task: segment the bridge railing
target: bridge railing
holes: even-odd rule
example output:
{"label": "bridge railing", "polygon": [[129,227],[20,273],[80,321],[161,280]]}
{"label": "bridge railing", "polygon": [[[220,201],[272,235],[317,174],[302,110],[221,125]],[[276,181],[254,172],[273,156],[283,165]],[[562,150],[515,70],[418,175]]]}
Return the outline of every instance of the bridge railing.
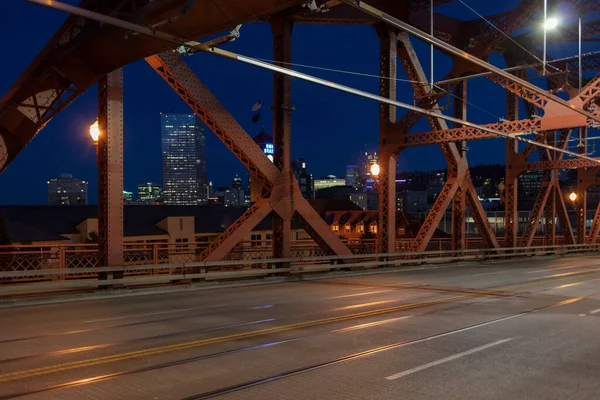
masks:
{"label": "bridge railing", "polygon": [[[97,244],[36,244],[34,245],[20,245],[0,246],[0,271],[30,271],[28,275],[4,279],[0,277],[0,283],[19,281],[46,281],[48,276],[35,274],[40,270],[73,268],[77,269],[99,267]],[[123,265],[133,267],[125,271],[125,275],[160,274],[169,273],[170,268],[156,268],[152,270],[140,270],[137,266],[141,265],[180,264],[200,261],[200,256],[211,242],[156,242],[152,243],[124,243]],[[264,260],[272,259],[272,241],[268,240],[242,241],[226,256],[225,261],[246,261],[257,260],[256,267],[264,265]],[[327,255],[313,240],[298,240],[291,243],[291,258],[296,263],[307,263],[304,260]],[[354,255],[371,255],[376,253],[376,240],[344,240]],[[437,238],[431,240],[426,250],[430,252],[451,252],[453,247],[449,238]],[[396,252],[401,253],[409,252],[411,239],[397,239],[396,244]],[[485,245],[480,238],[467,238],[467,249],[485,249]],[[82,272],[78,276],[69,277],[74,278],[89,276],[96,276],[94,272]],[[543,246],[543,238],[535,238],[533,246]],[[562,244],[562,238],[558,238],[558,244]]]}
{"label": "bridge railing", "polygon": [[0,296],[23,293],[89,289],[113,285],[132,287],[168,284],[175,281],[221,281],[305,274],[325,273],[340,270],[357,270],[411,266],[462,261],[487,260],[497,258],[506,258],[556,254],[600,252],[600,244],[586,245],[546,246],[537,246],[525,248],[485,249],[470,249],[459,251],[448,251],[442,250],[413,253],[357,254],[345,256],[318,256],[277,259],[228,260],[216,262],[196,262],[145,264],[104,267],[97,266],[56,268],[54,264],[46,264],[45,268],[0,270]]}

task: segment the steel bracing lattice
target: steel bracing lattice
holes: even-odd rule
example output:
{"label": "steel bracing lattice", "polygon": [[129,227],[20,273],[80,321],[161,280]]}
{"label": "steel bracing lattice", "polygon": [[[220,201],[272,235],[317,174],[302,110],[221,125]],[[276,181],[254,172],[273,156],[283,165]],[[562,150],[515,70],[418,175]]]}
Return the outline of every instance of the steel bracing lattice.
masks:
{"label": "steel bracing lattice", "polygon": [[[479,18],[461,21],[439,13],[434,14],[434,36],[468,53],[467,57],[452,56],[453,66],[444,79],[452,83],[438,85],[428,81],[408,34],[376,12],[364,13],[360,2],[345,0],[318,0],[316,10],[306,6],[303,0],[197,0],[192,8],[185,8],[182,0],[164,1],[160,7],[148,0],[87,0],[81,3],[83,8],[159,29],[164,32],[192,39],[204,38],[248,21],[269,22],[273,32],[273,60],[283,66],[290,61],[293,24],[361,24],[376,27],[380,42],[380,96],[395,100],[397,69],[399,64],[412,82],[416,103],[420,108],[442,112],[441,101],[452,95],[454,117],[468,122],[468,105],[467,86],[469,75],[486,73],[486,77],[507,91],[507,101],[506,120],[492,122],[484,126],[511,135],[529,135],[536,142],[567,149],[568,141],[581,130],[584,137],[600,115],[600,75],[585,80],[582,92],[577,92],[577,59],[549,60],[546,92],[529,84],[529,72],[539,75],[542,69],[538,59],[523,49],[536,53],[535,37],[528,33],[509,38],[514,32],[538,21],[541,7],[537,0],[522,0],[514,9],[486,17],[498,30]],[[314,240],[328,253],[346,254],[350,252],[300,194],[289,167],[292,105],[290,76],[275,72],[273,78],[275,163],[271,163],[247,134],[176,53],[171,52],[176,44],[147,35],[139,35],[77,16],[71,16],[6,95],[0,101],[0,171],[4,170],[35,135],[57,114],[94,83],[126,64],[144,58],[247,168],[253,180],[261,189],[256,202],[214,242],[204,250],[201,259],[221,259],[264,217],[272,215],[274,223],[273,254],[279,258],[290,255],[290,220],[295,217],[303,221]],[[381,103],[379,137],[381,162],[378,248],[380,252],[395,252],[395,167],[397,158],[406,148],[434,144],[439,146],[448,165],[447,180],[410,245],[413,252],[426,249],[444,213],[449,209],[452,213],[453,251],[465,249],[465,224],[467,209],[487,247],[499,247],[472,182],[465,148],[468,141],[494,138],[498,135],[478,128],[457,123],[450,127],[442,118],[426,115],[431,131],[418,133],[411,132],[423,115],[413,110],[402,114],[397,107]],[[545,240],[550,244],[556,243],[556,220],[568,243],[596,242],[600,228],[600,206],[588,233],[586,229],[586,190],[598,183],[596,162],[582,158],[564,158],[564,154],[529,144],[520,150],[517,141],[507,140],[505,189],[502,195],[505,207],[505,246],[530,245],[538,225],[544,220]],[[517,242],[517,183],[520,175],[531,170],[545,170],[543,184],[521,241]],[[371,0],[369,6],[422,31],[429,31],[429,0],[394,1],[390,0]],[[577,169],[577,231],[573,235],[557,173],[558,169]],[[472,63],[473,59],[487,60],[493,52],[502,53],[510,66],[522,65],[510,75],[501,72],[487,73],[485,65]],[[566,1],[580,15],[600,10],[598,0]],[[600,69],[600,53],[584,54],[582,69],[587,72]],[[583,27],[583,37],[591,37],[600,32],[600,21],[586,21]],[[123,223],[101,210],[105,233]],[[569,27],[563,34],[549,37],[552,42],[571,41],[576,33]],[[117,189],[101,176],[107,171],[100,170],[101,196]],[[520,98],[527,112],[526,118],[519,118]],[[211,45],[227,43],[232,37],[214,39]],[[555,96],[561,90],[571,98],[565,101]],[[106,158],[106,143],[98,148],[102,159]],[[111,115],[101,115],[101,124],[111,121]],[[587,155],[586,140],[577,150]],[[101,244],[101,260],[110,252]],[[436,7],[453,0],[435,0]],[[537,151],[540,161],[532,157]]]}

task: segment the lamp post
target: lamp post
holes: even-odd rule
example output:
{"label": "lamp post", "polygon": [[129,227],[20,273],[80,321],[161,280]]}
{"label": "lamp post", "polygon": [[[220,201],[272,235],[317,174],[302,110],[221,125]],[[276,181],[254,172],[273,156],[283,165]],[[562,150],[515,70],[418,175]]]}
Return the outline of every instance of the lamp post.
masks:
{"label": "lamp post", "polygon": [[[559,24],[559,20],[554,17],[546,18],[546,0],[545,0],[544,11],[544,30],[543,71],[543,75],[547,74],[546,73],[546,35],[548,30],[552,30],[556,28]],[[580,16],[578,19],[578,92],[581,93],[582,87],[582,20]],[[584,147],[582,133],[582,129],[580,126],[578,129],[578,137],[579,135],[578,147]]]}
{"label": "lamp post", "polygon": [[497,186],[499,193],[500,200],[500,204],[503,204],[504,202],[504,196],[505,192],[504,192],[506,187],[504,183],[504,182],[501,181]]}
{"label": "lamp post", "polygon": [[546,75],[546,62],[547,56],[546,58],[547,48],[547,31],[555,29],[558,25],[559,22],[557,18],[552,17],[547,19],[546,10],[546,2],[545,0],[544,15],[544,24],[543,55],[543,75]]}

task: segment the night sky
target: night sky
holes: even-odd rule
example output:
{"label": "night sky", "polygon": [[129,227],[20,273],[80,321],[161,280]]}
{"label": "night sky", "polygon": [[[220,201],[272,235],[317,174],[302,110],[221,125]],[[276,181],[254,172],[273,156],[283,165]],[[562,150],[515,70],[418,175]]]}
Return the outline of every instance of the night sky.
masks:
{"label": "night sky", "polygon": [[[292,157],[305,157],[310,172],[317,177],[330,174],[343,176],[347,164],[356,163],[366,146],[370,149],[377,147],[378,106],[376,102],[298,80],[293,81],[293,98]],[[0,204],[45,204],[47,199],[47,180],[67,172],[90,183],[90,203],[97,203],[95,151],[88,133],[89,126],[96,118],[97,87],[93,86],[47,125],[0,176]],[[125,190],[134,191],[141,182],[161,182],[160,127],[159,112],[188,112],[186,105],[143,60],[124,67]],[[263,127],[272,133],[272,72],[206,54],[199,53],[185,59],[252,137]],[[298,25],[294,27],[293,63],[378,75],[378,38],[373,28],[356,26],[320,26]],[[0,80],[0,95],[4,95],[67,17],[63,13],[27,3],[23,0],[8,0],[0,14],[0,34],[4,58]],[[468,106],[468,120],[478,123],[492,123],[505,116],[503,91],[486,79],[476,79],[469,86],[469,101],[487,112]],[[229,186],[234,175],[247,176],[244,167],[211,132],[206,130],[208,176],[215,186]],[[241,29],[241,38],[225,46],[226,49],[256,58],[272,59],[272,43],[270,27],[266,24],[244,24]],[[446,165],[437,146],[410,149],[399,156],[400,170],[442,169]],[[500,139],[468,143],[470,164],[504,163],[505,143]],[[378,93],[378,79],[299,67],[294,69],[373,93]],[[467,0],[468,4],[484,15],[512,9],[521,0],[481,1]],[[437,7],[436,11],[463,20],[478,18],[463,5],[457,2]],[[436,51],[436,79],[441,79],[451,68],[450,58]],[[557,58],[576,54],[576,44],[549,46],[549,54]],[[429,70],[428,45],[412,40],[425,70]],[[408,83],[398,82],[398,99],[412,104],[412,92]],[[262,118],[258,123],[251,123],[251,107],[259,99],[263,101]],[[424,118],[412,132],[422,132],[430,130]],[[489,60],[496,66],[505,67],[501,56],[493,55]],[[595,50],[592,44],[584,44],[584,52]],[[407,78],[399,65],[399,78]],[[542,85],[538,78],[534,83]]]}

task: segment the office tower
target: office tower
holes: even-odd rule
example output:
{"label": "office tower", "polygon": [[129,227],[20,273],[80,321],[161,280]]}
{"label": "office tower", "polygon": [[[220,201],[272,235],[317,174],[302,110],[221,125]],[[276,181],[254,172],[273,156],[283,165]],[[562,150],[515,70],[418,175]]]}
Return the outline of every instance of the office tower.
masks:
{"label": "office tower", "polygon": [[351,186],[356,189],[359,189],[361,185],[361,176],[360,169],[358,165],[348,165],[346,168],[346,174],[345,178],[346,184],[347,186]]}
{"label": "office tower", "polygon": [[243,183],[241,178],[237,175],[233,178],[232,183],[232,189],[243,190]]}
{"label": "office tower", "polygon": [[308,198],[314,198],[314,182],[313,175],[307,172],[306,162],[304,158],[300,158],[291,161],[291,168],[293,173],[295,177],[298,182],[303,197]]}
{"label": "office tower", "polygon": [[48,188],[48,204],[55,205],[84,205],[88,203],[88,182],[77,179],[70,174],[61,174],[60,178],[53,178],[47,182]]}
{"label": "office tower", "polygon": [[153,205],[161,201],[162,197],[162,188],[160,185],[149,182],[147,183],[138,184],[137,193],[137,202],[140,204],[149,204]]}
{"label": "office tower", "polygon": [[124,204],[131,204],[133,200],[133,192],[131,192],[123,190],[123,200]]}
{"label": "office tower", "polygon": [[378,164],[379,158],[376,151],[373,150],[372,152],[365,151],[363,170],[363,178],[365,181],[365,185],[364,189],[368,191],[374,190],[376,186],[376,182],[377,178],[372,176],[371,172],[371,168],[373,164]]}
{"label": "office tower", "polygon": [[191,205],[202,204],[207,201],[205,143],[205,136],[199,120],[194,114],[170,113],[161,113],[162,149],[163,193],[164,204],[171,205]]}

